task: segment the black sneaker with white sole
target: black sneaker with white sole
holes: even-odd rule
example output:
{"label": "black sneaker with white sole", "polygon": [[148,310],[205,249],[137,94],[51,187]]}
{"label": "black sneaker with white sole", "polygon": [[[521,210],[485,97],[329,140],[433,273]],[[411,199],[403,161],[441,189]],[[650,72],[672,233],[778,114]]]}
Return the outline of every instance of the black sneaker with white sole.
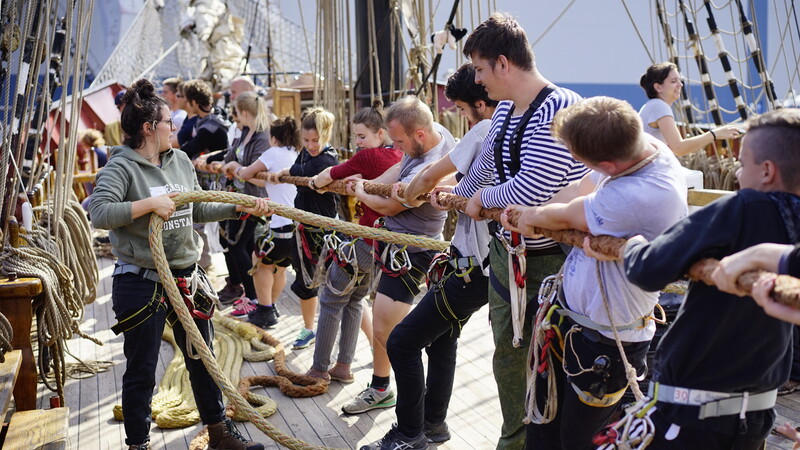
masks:
{"label": "black sneaker with white sole", "polygon": [[418,436],[412,437],[407,436],[397,430],[397,424],[395,423],[387,434],[379,440],[361,447],[360,450],[426,450],[428,447],[428,441],[422,432]]}

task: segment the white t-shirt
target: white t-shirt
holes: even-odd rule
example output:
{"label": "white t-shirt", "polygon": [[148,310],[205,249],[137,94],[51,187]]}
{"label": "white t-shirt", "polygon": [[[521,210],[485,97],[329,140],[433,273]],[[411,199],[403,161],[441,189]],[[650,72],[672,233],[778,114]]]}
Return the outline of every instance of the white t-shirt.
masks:
{"label": "white t-shirt", "polygon": [[[687,190],[680,164],[672,152],[662,143],[653,140],[649,143],[660,149],[658,158],[632,174],[611,180],[606,176],[596,172],[589,173],[597,183],[596,191],[586,197],[584,209],[590,233],[595,236],[602,235],[625,238],[640,234],[650,241],[687,214]],[[588,317],[597,324],[610,325],[600,290],[595,267],[597,260],[586,256],[582,249],[575,247],[569,254],[564,266],[564,294],[570,310]],[[628,282],[624,268],[624,262],[616,261],[600,262],[600,271],[615,326],[623,326],[650,314],[657,302],[659,292],[647,292]],[[627,342],[639,342],[652,339],[655,331],[655,323],[650,320],[644,328],[619,331],[620,339]],[[613,340],[613,331],[601,332]]]}
{"label": "white t-shirt", "polygon": [[[291,167],[297,157],[297,153],[294,148],[280,147],[270,147],[257,159],[266,166],[266,170],[272,172],[277,172],[285,168]],[[266,183],[266,188],[269,199],[278,203],[288,206],[293,207],[297,189],[295,185],[285,183],[275,184]],[[270,222],[270,228],[279,228],[292,223],[292,220],[278,215],[273,215]]]}
{"label": "white t-shirt", "polygon": [[171,137],[176,137],[184,122],[187,117],[187,112],[181,109],[177,109],[171,112],[171,116],[175,130],[171,133]]}
{"label": "white t-shirt", "polygon": [[[458,210],[458,217],[452,243],[464,257],[475,256],[482,262],[488,255],[491,237],[488,228],[488,221],[476,221]],[[476,124],[470,129],[449,154],[449,158],[461,175],[465,176],[473,162],[479,155],[484,141],[491,127],[491,119],[486,119]],[[484,271],[484,275],[488,275],[488,266]]]}
{"label": "white t-shirt", "polygon": [[227,132],[228,142],[229,146],[233,145],[233,142],[241,137],[242,130],[238,128],[236,122],[232,122],[228,128],[228,134]]}
{"label": "white t-shirt", "polygon": [[674,118],[674,114],[670,105],[658,98],[648,100],[642,107],[639,112],[640,117],[643,123],[643,128],[645,132],[655,137],[662,142],[666,142],[661,130],[650,125],[651,123],[655,123],[660,119],[667,116]]}

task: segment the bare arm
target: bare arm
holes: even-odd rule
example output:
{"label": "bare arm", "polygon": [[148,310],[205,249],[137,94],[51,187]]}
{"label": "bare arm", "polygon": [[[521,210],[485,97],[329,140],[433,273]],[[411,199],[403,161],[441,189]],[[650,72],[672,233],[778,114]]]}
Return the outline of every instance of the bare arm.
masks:
{"label": "bare arm", "polygon": [[387,216],[393,216],[407,209],[408,209],[395,199],[380,196],[366,193],[364,189],[364,180],[355,180],[354,192],[357,198],[372,209],[381,214]]}
{"label": "bare arm", "polygon": [[404,197],[405,202],[413,206],[418,206],[424,202],[416,200],[419,196],[430,191],[444,178],[456,171],[456,167],[452,162],[448,154],[434,163],[426,166],[415,175],[405,188]]}
{"label": "bare arm", "polygon": [[794,247],[790,245],[767,243],[753,246],[723,258],[712,274],[712,278],[719,290],[742,296],[748,295],[739,289],[737,282],[740,275],[745,272],[759,269],[777,273],[780,259],[784,252],[791,251]]}
{"label": "bare arm", "polygon": [[742,136],[737,126],[727,125],[716,128],[712,132],[708,132],[688,138],[683,138],[672,116],[664,116],[657,121],[658,127],[661,131],[670,149],[678,156],[685,155],[696,151],[712,143],[715,139],[714,135],[716,135],[716,139],[732,139]]}
{"label": "bare arm", "polygon": [[[527,236],[535,236],[534,227],[552,230],[574,229],[588,232],[588,224],[585,217],[584,206],[585,197],[581,196],[575,198],[567,203],[559,203],[533,207],[527,207],[519,205],[509,205],[501,215],[501,221],[505,229],[519,232]],[[509,213],[516,210],[520,212],[516,227],[512,226],[508,220]]]}

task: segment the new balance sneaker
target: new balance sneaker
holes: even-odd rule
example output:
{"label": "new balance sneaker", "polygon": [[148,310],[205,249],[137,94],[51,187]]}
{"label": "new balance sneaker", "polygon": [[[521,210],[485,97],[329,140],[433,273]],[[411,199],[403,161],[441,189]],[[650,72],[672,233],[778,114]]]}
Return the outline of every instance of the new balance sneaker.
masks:
{"label": "new balance sneaker", "polygon": [[242,297],[237,300],[233,302],[233,311],[229,314],[233,317],[239,318],[248,315],[251,311],[255,310],[258,303],[255,299],[252,300],[246,297]]}
{"label": "new balance sneaker", "polygon": [[445,421],[436,424],[426,421],[424,423],[424,433],[426,438],[429,443],[440,443],[448,441],[451,437],[448,426]]}
{"label": "new balance sneaker", "polygon": [[311,344],[315,342],[316,336],[314,331],[303,328],[300,332],[297,338],[293,344],[293,349],[302,349],[306,348]]}
{"label": "new balance sneaker", "polygon": [[393,424],[392,428],[384,437],[377,441],[361,447],[360,450],[426,450],[428,447],[428,442],[423,432],[414,437],[407,436],[397,430],[397,424]]}
{"label": "new balance sneaker", "polygon": [[342,411],[349,414],[359,414],[373,409],[386,408],[396,406],[396,397],[394,392],[389,388],[383,391],[375,389],[368,385],[368,387],[362,391],[352,400],[347,404],[342,407]]}
{"label": "new balance sneaker", "polygon": [[240,297],[244,294],[244,287],[240,284],[231,284],[226,278],[226,285],[219,291],[217,293],[221,304],[226,305],[230,304]]}
{"label": "new balance sneaker", "polygon": [[274,307],[270,307],[256,304],[253,310],[248,313],[248,319],[250,323],[260,328],[265,329],[274,327],[278,322],[275,312]]}

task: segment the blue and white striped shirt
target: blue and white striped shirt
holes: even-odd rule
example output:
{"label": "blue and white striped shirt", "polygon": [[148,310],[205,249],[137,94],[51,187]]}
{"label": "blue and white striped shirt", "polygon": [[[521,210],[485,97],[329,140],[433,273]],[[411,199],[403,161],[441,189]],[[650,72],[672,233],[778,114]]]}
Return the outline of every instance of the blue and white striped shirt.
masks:
{"label": "blue and white striped shirt", "polygon": [[[520,152],[520,171],[503,184],[495,167],[493,149],[495,138],[514,105],[510,100],[500,102],[492,118],[491,128],[483,144],[481,153],[466,176],[453,192],[461,196],[470,197],[479,189],[485,188],[481,193],[481,200],[484,208],[504,208],[510,204],[533,206],[542,204],[571,182],[581,179],[589,171],[584,165],[572,158],[568,149],[551,135],[551,123],[557,111],[581,100],[579,95],[569,89],[557,88],[545,100],[529,121],[524,132]],[[510,161],[509,143],[513,134],[521,119],[524,109],[517,109],[519,115],[511,117],[503,143],[502,153],[506,174],[510,173],[507,166]],[[526,238],[527,249],[541,249],[552,247],[555,243],[550,238],[534,239]],[[510,238],[510,233],[504,230],[506,238]]]}

